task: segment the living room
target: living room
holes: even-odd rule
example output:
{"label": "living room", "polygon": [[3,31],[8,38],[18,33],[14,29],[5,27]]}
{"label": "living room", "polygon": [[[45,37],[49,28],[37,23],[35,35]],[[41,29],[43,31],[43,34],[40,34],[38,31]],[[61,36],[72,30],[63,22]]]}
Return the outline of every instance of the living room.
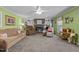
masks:
{"label": "living room", "polygon": [[[79,51],[79,48],[76,46],[79,45],[79,40],[78,31],[79,33],[78,26],[78,19],[79,9],[76,5],[75,7],[71,6],[3,6],[1,7],[0,8],[0,19],[1,17],[0,24],[0,43],[1,41],[0,47],[1,51],[10,52],[50,52],[59,51],[57,52],[64,51]],[[70,48],[74,47],[73,48],[73,49]]]}

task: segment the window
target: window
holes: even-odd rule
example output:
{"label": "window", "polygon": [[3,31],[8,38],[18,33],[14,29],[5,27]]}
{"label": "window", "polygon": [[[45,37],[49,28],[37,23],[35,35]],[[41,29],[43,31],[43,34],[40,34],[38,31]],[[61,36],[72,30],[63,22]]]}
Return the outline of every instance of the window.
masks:
{"label": "window", "polygon": [[1,11],[0,13],[0,29],[2,26],[2,19],[3,15]]}

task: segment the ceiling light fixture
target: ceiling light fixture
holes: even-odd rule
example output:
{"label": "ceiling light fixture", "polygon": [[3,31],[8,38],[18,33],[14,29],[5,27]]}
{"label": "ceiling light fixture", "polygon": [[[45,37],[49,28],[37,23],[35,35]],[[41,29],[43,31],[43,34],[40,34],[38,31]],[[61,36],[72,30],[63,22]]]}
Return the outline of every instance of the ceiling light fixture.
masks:
{"label": "ceiling light fixture", "polygon": [[40,14],[39,15],[43,13],[44,12],[46,11],[44,9],[43,11],[39,5],[38,7],[37,5],[36,10],[34,10],[36,14]]}

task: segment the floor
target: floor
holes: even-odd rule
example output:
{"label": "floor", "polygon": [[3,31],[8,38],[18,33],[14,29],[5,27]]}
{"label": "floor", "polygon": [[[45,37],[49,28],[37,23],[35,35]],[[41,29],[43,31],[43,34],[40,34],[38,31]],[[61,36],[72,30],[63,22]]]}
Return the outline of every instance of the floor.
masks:
{"label": "floor", "polygon": [[34,35],[28,36],[19,42],[15,45],[9,49],[9,52],[79,52],[79,46],[75,46],[77,45],[67,43],[67,41],[65,41],[54,35],[52,36],[54,37],[45,37],[41,35],[43,34],[38,34]]}

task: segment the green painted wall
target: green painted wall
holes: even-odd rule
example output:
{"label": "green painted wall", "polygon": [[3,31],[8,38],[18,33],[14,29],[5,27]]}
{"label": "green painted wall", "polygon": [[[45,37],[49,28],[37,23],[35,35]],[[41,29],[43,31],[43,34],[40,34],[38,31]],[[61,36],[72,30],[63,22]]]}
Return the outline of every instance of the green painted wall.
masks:
{"label": "green painted wall", "polygon": [[54,30],[54,34],[57,34],[57,17],[55,17],[53,23]]}
{"label": "green painted wall", "polygon": [[[21,17],[18,16],[13,13],[2,7],[0,7],[0,12],[2,12],[3,16],[2,22],[3,20],[2,25],[2,29],[11,28],[17,28],[20,24],[21,26]],[[14,19],[16,20],[15,23],[16,21],[15,25],[6,25],[5,22],[5,15],[11,16],[16,18]]]}
{"label": "green painted wall", "polygon": [[[69,28],[73,29],[79,36],[79,7],[77,7],[71,10],[66,10],[70,12],[67,12],[61,16],[59,17],[63,17],[62,21],[63,19],[63,23],[62,27],[65,28]],[[65,21],[65,17],[73,17],[73,22],[71,23],[66,24]],[[57,28],[56,30],[57,26],[55,23],[54,29],[55,27],[55,32],[57,32]],[[78,42],[79,44],[79,40],[78,38]],[[54,20],[58,21],[55,19],[54,19]]]}
{"label": "green painted wall", "polygon": [[[74,9],[69,12],[65,13],[63,16],[63,24],[63,28],[69,28],[73,29],[79,36],[79,7],[78,7]],[[72,23],[66,24],[64,21],[65,21],[64,17],[68,17],[67,16],[73,17],[73,19],[74,19]],[[79,43],[79,38],[78,41]]]}

